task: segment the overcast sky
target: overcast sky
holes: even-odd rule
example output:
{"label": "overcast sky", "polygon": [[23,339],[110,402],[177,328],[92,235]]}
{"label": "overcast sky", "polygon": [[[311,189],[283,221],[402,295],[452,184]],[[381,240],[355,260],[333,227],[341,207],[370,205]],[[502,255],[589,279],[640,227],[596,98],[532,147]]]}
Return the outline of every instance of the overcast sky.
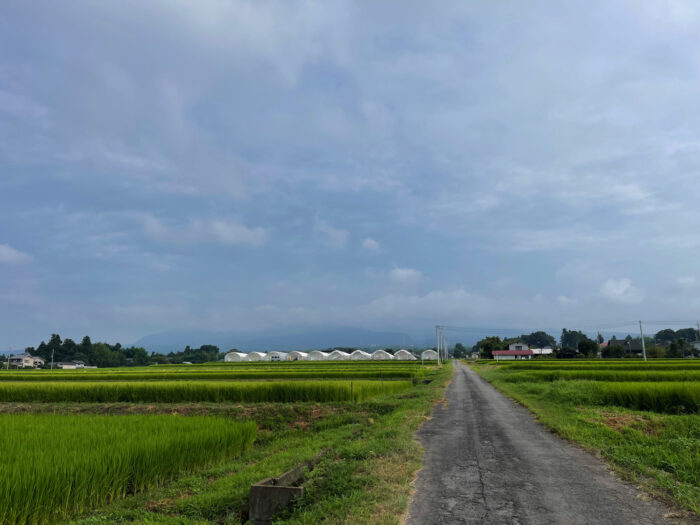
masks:
{"label": "overcast sky", "polygon": [[700,315],[700,9],[697,2],[582,1],[360,2],[173,1],[43,2],[5,0],[0,10],[0,349],[33,346],[53,333],[128,343],[147,333],[176,328],[242,331],[287,327],[354,326],[428,332],[435,323],[540,329],[602,325],[630,319],[694,319]]}

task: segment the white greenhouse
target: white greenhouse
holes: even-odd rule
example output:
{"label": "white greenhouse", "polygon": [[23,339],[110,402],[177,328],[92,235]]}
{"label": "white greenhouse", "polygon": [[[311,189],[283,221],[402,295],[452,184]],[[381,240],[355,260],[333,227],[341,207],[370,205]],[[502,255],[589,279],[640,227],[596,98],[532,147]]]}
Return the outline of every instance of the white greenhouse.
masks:
{"label": "white greenhouse", "polygon": [[372,358],[371,354],[359,349],[357,349],[350,354],[350,359],[353,360],[371,360]]}
{"label": "white greenhouse", "polygon": [[269,358],[269,360],[275,362],[288,360],[288,353],[284,352],[277,351],[273,351],[268,354]]}
{"label": "white greenhouse", "polygon": [[319,351],[313,351],[308,354],[307,359],[307,360],[312,361],[323,361],[328,360],[328,358],[329,354],[325,352]]}
{"label": "white greenhouse", "polygon": [[350,354],[346,352],[339,350],[335,350],[328,355],[328,360],[349,360],[350,358]]}
{"label": "white greenhouse", "polygon": [[426,350],[422,352],[421,357],[422,360],[436,360],[438,359],[438,355],[436,351],[434,350]]}
{"label": "white greenhouse", "polygon": [[268,354],[260,352],[250,352],[248,355],[248,361],[269,361],[270,359],[268,355]]}
{"label": "white greenhouse", "polygon": [[394,354],[394,359],[397,360],[416,360],[415,356],[411,353],[405,349],[401,349]]}
{"label": "white greenhouse", "polygon": [[307,360],[308,356],[308,354],[304,352],[298,351],[293,351],[289,353],[288,359],[292,361],[300,361]]}
{"label": "white greenhouse", "polygon": [[236,362],[247,361],[248,359],[248,354],[240,352],[229,352],[225,355],[224,360],[226,362]]}
{"label": "white greenhouse", "polygon": [[373,352],[371,356],[372,361],[373,360],[391,360],[395,358],[389,353],[384,350],[378,350],[374,352]]}

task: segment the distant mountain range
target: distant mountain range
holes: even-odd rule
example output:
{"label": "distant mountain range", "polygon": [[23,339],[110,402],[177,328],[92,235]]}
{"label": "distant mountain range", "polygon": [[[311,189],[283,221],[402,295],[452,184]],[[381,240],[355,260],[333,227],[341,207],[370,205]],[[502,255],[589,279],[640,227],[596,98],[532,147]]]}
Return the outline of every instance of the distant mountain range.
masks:
{"label": "distant mountain range", "polygon": [[[334,347],[356,347],[360,348],[375,347],[410,347],[416,343],[408,334],[397,332],[381,332],[349,327],[342,327],[314,331],[264,332],[243,334],[230,332],[215,332],[196,330],[173,330],[144,336],[132,344],[145,348],[148,352],[168,353],[182,350],[187,346],[197,348],[206,344],[216,345],[222,351],[227,351],[233,348],[244,351],[279,350],[301,350],[324,349]],[[421,346],[429,343],[421,340]]]}

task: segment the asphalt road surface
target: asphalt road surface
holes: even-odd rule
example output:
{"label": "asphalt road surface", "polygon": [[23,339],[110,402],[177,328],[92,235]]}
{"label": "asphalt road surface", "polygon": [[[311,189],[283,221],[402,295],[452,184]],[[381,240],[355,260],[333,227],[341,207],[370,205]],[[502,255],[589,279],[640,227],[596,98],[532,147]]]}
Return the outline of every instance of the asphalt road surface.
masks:
{"label": "asphalt road surface", "polygon": [[455,362],[455,375],[446,393],[448,404],[436,406],[432,419],[421,427],[417,437],[425,448],[424,464],[416,480],[416,491],[407,520],[408,525],[456,524],[666,524],[675,521],[664,517],[670,510],[655,501],[641,501],[635,488],[616,479],[601,461],[553,435],[536,422],[530,413],[501,394],[467,366]]}

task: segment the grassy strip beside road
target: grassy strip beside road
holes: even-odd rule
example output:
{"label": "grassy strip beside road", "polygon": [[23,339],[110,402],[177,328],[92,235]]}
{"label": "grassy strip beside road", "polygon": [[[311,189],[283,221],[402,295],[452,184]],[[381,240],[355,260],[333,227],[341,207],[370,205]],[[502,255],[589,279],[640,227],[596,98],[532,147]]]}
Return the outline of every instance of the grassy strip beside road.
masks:
{"label": "grassy strip beside road", "polygon": [[[477,372],[505,394],[529,408],[540,421],[564,437],[599,453],[613,464],[626,478],[642,485],[646,490],[696,514],[700,512],[700,419],[697,414],[699,384],[695,382],[678,383],[625,381],[624,374],[615,381],[582,381],[563,375],[553,382],[546,375],[540,376],[531,372],[540,363],[529,363],[525,366],[517,365],[497,365],[482,362],[472,365]],[[541,367],[551,372],[557,366],[550,361]],[[617,365],[616,374],[624,370]],[[600,361],[592,363],[600,366]]]}

